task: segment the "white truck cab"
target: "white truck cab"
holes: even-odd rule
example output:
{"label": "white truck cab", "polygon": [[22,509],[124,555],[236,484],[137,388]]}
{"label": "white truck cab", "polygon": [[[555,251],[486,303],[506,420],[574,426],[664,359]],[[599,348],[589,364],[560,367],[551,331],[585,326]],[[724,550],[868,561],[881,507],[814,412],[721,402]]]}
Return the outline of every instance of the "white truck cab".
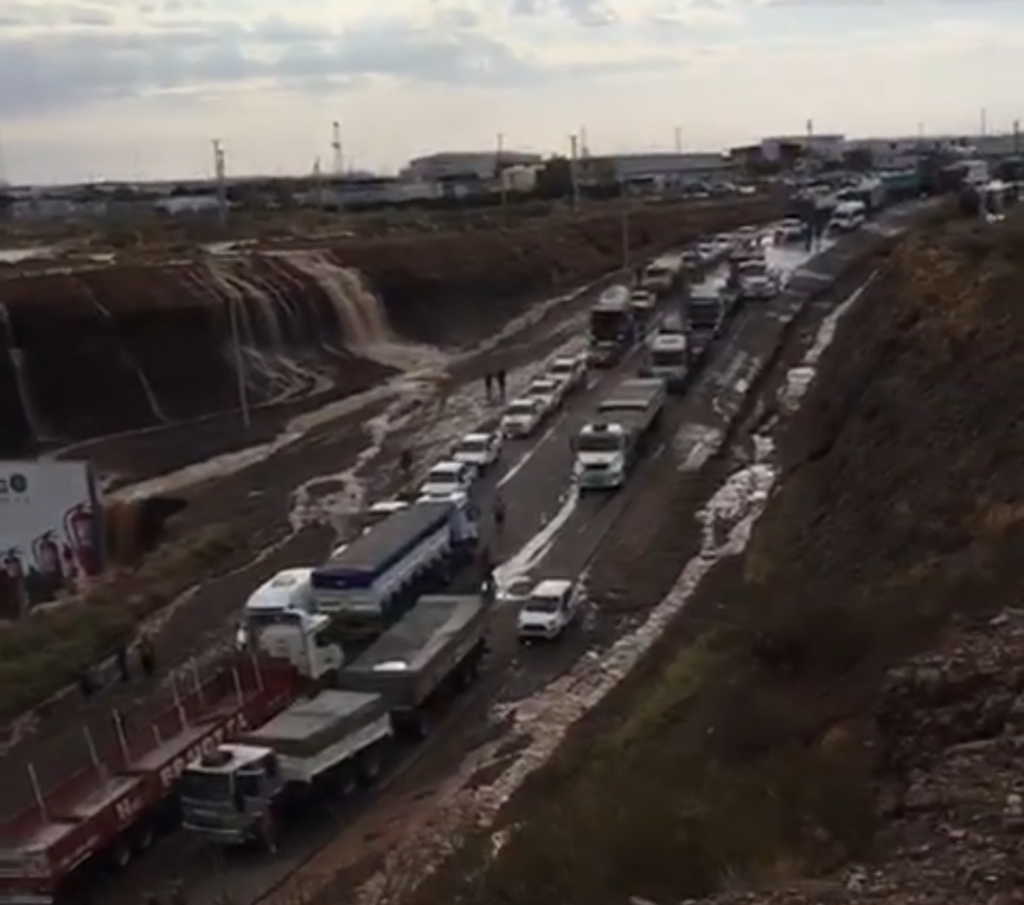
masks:
{"label": "white truck cab", "polygon": [[266,625],[274,625],[281,613],[297,611],[313,614],[317,611],[311,583],[312,567],[297,567],[280,571],[253,592],[244,605],[241,624],[236,634],[236,643],[239,648],[246,648],[253,634]]}
{"label": "white truck cab", "polygon": [[517,618],[517,632],[520,643],[527,643],[534,640],[551,641],[559,637],[574,620],[578,612],[579,602],[577,589],[573,581],[561,579],[545,579],[536,584],[525,601],[521,604]]}
{"label": "white truck cab", "polygon": [[446,499],[455,494],[471,492],[475,477],[473,467],[465,462],[453,460],[436,463],[429,471],[419,491],[421,498],[429,498]]}
{"label": "white truck cab", "polygon": [[575,453],[574,476],[579,481],[588,470],[600,470],[611,486],[617,486],[625,481],[627,462],[627,450],[628,438],[625,430],[618,424],[601,422],[587,423],[572,442]]}
{"label": "white truck cab", "polygon": [[250,642],[258,653],[272,660],[288,664],[300,674],[311,679],[318,679],[336,672],[344,665],[344,656],[340,646],[328,640],[332,619],[326,615],[298,610],[281,611],[273,621],[265,621],[250,631]]}

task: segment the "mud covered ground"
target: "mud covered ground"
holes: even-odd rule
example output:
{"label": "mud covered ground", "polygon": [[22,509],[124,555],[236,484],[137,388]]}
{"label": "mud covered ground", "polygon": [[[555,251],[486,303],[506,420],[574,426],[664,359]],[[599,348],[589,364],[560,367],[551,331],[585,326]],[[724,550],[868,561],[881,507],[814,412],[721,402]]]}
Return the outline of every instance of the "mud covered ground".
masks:
{"label": "mud covered ground", "polygon": [[[745,438],[701,473],[705,492],[734,485],[724,507],[690,521],[682,495],[697,479],[666,476],[662,493],[682,515],[674,528],[679,550],[733,549],[707,576],[657,647],[600,709],[581,721],[552,763],[534,776],[501,815],[500,832],[472,836],[422,898],[485,903],[666,903],[713,894],[723,903],[914,902],[1018,902],[1024,800],[1013,765],[1020,749],[1022,623],[1018,564],[1024,543],[1023,439],[1017,388],[1024,357],[1024,326],[1019,305],[1024,226],[1019,215],[1003,225],[937,224],[904,240],[830,329],[839,334],[830,346],[808,335],[790,345],[787,376],[766,387],[747,414]],[[613,606],[643,605],[665,546],[651,540],[634,547],[633,582],[606,576]],[[804,391],[804,406],[793,416],[792,400]]]}
{"label": "mud covered ground", "polygon": [[[411,342],[451,348],[468,345],[495,331],[537,297],[598,276],[622,264],[624,242],[636,257],[702,233],[769,218],[778,212],[774,202],[756,198],[721,202],[586,209],[577,216],[563,214],[502,229],[348,238],[276,246],[176,249],[173,255],[108,265],[6,268],[0,281],[0,413],[5,428],[0,454],[18,455],[118,433],[148,431],[119,462],[123,469],[165,470],[176,451],[188,446],[195,458],[223,451],[241,438],[250,443],[278,430],[282,420],[309,406],[366,389],[411,363],[399,344]],[[217,416],[240,408],[239,370],[255,415],[248,430],[224,429]],[[95,447],[77,446],[66,453],[92,456]]]}

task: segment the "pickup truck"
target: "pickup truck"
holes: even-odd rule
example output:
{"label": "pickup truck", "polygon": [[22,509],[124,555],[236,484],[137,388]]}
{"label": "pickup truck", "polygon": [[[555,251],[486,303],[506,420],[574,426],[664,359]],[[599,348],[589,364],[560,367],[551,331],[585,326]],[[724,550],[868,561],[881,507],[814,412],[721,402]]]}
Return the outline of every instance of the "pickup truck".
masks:
{"label": "pickup truck", "polygon": [[581,429],[573,441],[575,457],[574,476],[581,490],[621,488],[642,452],[646,441],[660,422],[666,399],[665,381],[655,378],[630,378],[621,382],[598,406],[592,417]]}
{"label": "pickup truck", "polygon": [[563,579],[545,579],[535,585],[525,600],[521,602],[517,618],[517,635],[521,644],[537,641],[551,641],[557,639],[576,619],[579,609],[579,595],[575,582]]}

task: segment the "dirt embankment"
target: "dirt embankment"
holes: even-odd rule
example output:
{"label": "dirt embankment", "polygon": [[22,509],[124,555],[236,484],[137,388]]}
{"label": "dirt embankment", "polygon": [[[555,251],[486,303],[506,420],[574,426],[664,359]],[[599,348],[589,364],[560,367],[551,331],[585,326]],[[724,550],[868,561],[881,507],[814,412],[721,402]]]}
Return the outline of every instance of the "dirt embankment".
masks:
{"label": "dirt embankment", "polygon": [[567,745],[510,809],[510,836],[482,879],[471,846],[464,855],[475,902],[610,905],[642,900],[663,904],[711,894],[721,903],[1009,903],[1020,886],[1020,831],[1024,824],[1024,795],[1016,768],[1024,736],[1024,616],[1020,611],[1024,541],[1024,422],[1020,415],[1020,376],[1024,371],[1024,311],[1018,301],[1024,278],[1024,217],[993,227],[947,223],[910,236],[897,247],[825,356],[802,410],[781,430],[781,478],[744,554],[715,567],[658,654],[603,717]]}
{"label": "dirt embankment", "polygon": [[[397,363],[386,348],[395,339],[452,346],[486,336],[538,294],[599,275],[621,259],[622,214],[609,212],[574,218],[563,217],[507,230],[343,240],[327,247],[197,255],[180,260],[8,274],[0,280],[0,418],[4,425],[0,455],[22,455],[51,444],[177,421],[233,408],[238,404],[237,359],[232,337],[237,329],[251,403],[286,401],[324,391],[327,376],[335,393],[355,392],[376,382]],[[778,213],[772,201],[747,199],[725,203],[634,208],[630,213],[629,242],[636,255],[680,241],[699,233],[769,218]]]}

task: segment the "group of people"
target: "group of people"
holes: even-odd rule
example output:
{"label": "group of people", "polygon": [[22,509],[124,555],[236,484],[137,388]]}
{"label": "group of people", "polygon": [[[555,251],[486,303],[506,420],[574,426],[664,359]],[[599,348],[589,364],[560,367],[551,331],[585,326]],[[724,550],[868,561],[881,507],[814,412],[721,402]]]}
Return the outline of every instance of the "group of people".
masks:
{"label": "group of people", "polygon": [[[155,675],[157,667],[155,650],[153,642],[149,635],[143,635],[139,641],[137,648],[138,667],[141,675],[151,680]],[[114,652],[114,665],[119,681],[124,685],[133,679],[128,642],[120,642]],[[87,699],[92,697],[102,683],[97,682],[92,669],[86,667],[79,672],[78,679],[79,688],[83,697]]]}
{"label": "group of people", "polygon": [[490,371],[485,374],[484,378],[486,397],[489,402],[496,397],[503,402],[506,398],[507,376],[505,369],[501,369],[493,372]]}

